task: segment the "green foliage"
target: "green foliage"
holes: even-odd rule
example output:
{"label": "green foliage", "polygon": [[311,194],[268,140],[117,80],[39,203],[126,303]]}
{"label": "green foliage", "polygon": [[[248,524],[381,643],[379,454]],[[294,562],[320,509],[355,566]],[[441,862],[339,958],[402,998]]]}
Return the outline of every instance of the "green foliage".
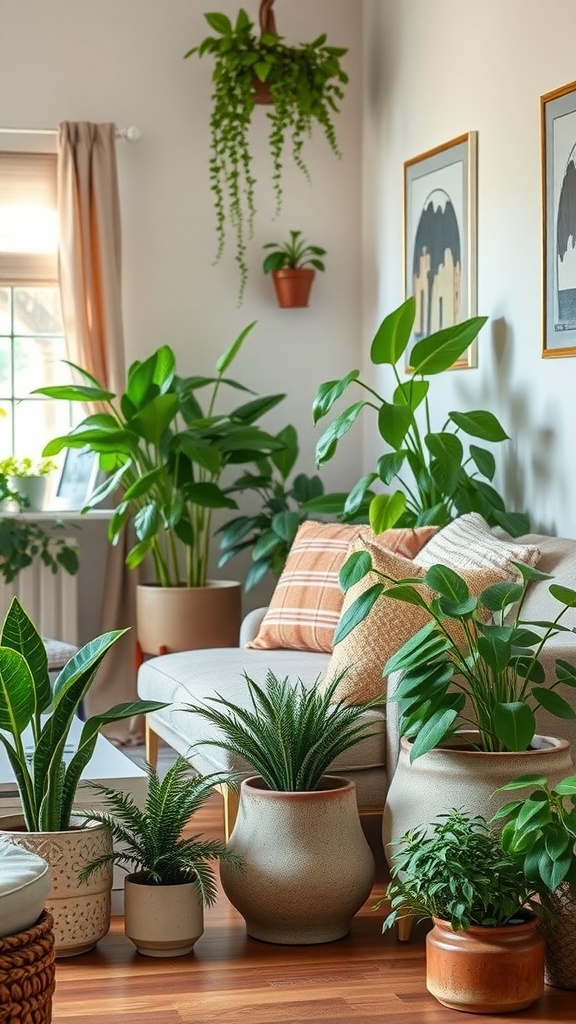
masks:
{"label": "green foliage", "polygon": [[576,776],[567,777],[551,787],[546,776],[528,775],[517,778],[500,788],[497,792],[524,790],[532,786],[531,793],[516,798],[499,809],[494,816],[493,821],[505,821],[501,839],[503,848],[510,854],[517,857],[527,877],[533,884],[541,886],[549,892],[554,892],[562,882],[567,882],[576,893]]}
{"label": "green foliage", "polygon": [[[530,746],[536,731],[535,712],[540,706],[561,719],[576,720],[576,709],[556,691],[558,687],[576,688],[576,667],[562,658],[555,659],[555,680],[547,681],[541,656],[549,640],[561,633],[575,633],[560,622],[569,609],[576,605],[576,591],[552,583],[548,589],[559,604],[558,614],[553,621],[522,619],[521,612],[527,590],[531,582],[553,579],[548,575],[521,563],[513,563],[523,579],[521,583],[507,582],[493,584],[474,597],[463,577],[445,565],[433,565],[422,578],[394,579],[373,568],[368,551],[350,555],[341,572],[341,584],[345,590],[370,571],[381,579],[351,603],[338,624],[333,643],[338,643],[364,618],[381,595],[418,606],[426,611],[431,620],[399,648],[383,667],[384,676],[400,670],[403,676],[390,699],[399,704],[400,734],[414,741],[410,755],[412,761],[447,739],[463,726],[479,730],[479,748],[486,751],[522,751]],[[429,599],[421,591],[424,583],[434,592]]]}
{"label": "green foliage", "polygon": [[383,931],[393,927],[399,918],[415,916],[421,919],[433,916],[449,922],[454,930],[466,930],[472,926],[497,927],[511,923],[516,919],[525,920],[524,906],[528,905],[536,913],[540,910],[534,898],[541,889],[528,881],[515,858],[503,850],[498,835],[491,833],[484,817],[471,815],[461,810],[454,809],[447,815],[440,815],[428,831],[422,826],[411,830],[394,842],[397,848],[391,871],[392,880],[388,886],[385,899],[375,905],[374,910],[390,901],[391,910],[383,924]]}
{"label": "green foliage", "polygon": [[[379,460],[376,471],[363,478],[344,501],[341,511],[346,518],[367,495],[371,497],[369,517],[372,528],[376,534],[392,526],[444,525],[456,516],[473,511],[479,512],[491,526],[498,525],[514,536],[528,531],[530,522],[526,514],[507,511],[503,500],[491,483],[495,473],[494,456],[490,450],[471,443],[466,446],[462,434],[490,443],[499,443],[509,438],[497,419],[491,412],[477,410],[466,413],[450,412],[440,430],[432,431],[429,398],[431,382],[427,379],[450,368],[474,340],[487,318],[477,317],[434,333],[416,343],[410,353],[411,378],[406,381],[402,362],[414,327],[415,303],[411,297],[383,320],[371,344],[372,364],[390,366],[396,383],[391,398],[385,398],[360,378],[360,372],[356,369],[340,380],[332,380],[321,384],[314,399],[313,414],[315,424],[331,411],[335,403],[353,383],[362,388],[368,397],[342,410],[317,442],[316,461],[320,467],[336,454],[338,442],[351,428],[364,408],[369,408],[376,414],[379,433],[389,449]],[[377,479],[388,488],[396,480],[400,486],[395,492],[374,495],[370,488]]]}
{"label": "green foliage", "polygon": [[[21,570],[29,566],[38,558],[55,574],[60,568],[74,576],[79,568],[77,547],[68,543],[66,539],[48,532],[37,522],[16,515],[0,517],[0,574],[7,583],[13,582]],[[7,477],[0,471],[0,503],[9,500],[22,509],[26,508],[27,500],[11,489]],[[65,524],[56,518],[55,527],[64,530]]]}
{"label": "green foliage", "polygon": [[[280,442],[257,426],[255,422],[283,399],[283,395],[256,397],[225,413],[215,411],[221,387],[252,394],[249,388],[224,376],[254,325],[250,323],[218,360],[214,377],[178,377],[173,350],[165,344],[143,362],[136,361],[128,370],[126,391],[119,399],[78,366],[73,367],[88,383],[84,385],[44,387],[38,393],[68,401],[100,402],[108,411],[89,415],[68,434],[50,441],[43,450],[46,455],[55,455],[65,448],[87,449],[97,454],[106,479],[88,497],[85,512],[121,489],[122,496],[111,520],[108,533],[111,543],[117,543],[123,531],[132,523],[137,541],[128,554],[126,564],[132,569],[151,556],[156,580],[162,586],[176,586],[183,581],[189,586],[205,586],[214,509],[238,509],[232,494],[243,488],[238,484],[230,489],[220,485],[226,467],[250,463],[281,447]],[[204,389],[209,393],[203,408],[198,392]]]}
{"label": "green foliage", "polygon": [[[116,631],[103,634],[85,645],[67,662],[51,688],[45,647],[35,627],[15,597],[7,613],[0,638],[0,737],[15,775],[27,829],[31,831],[56,831],[68,828],[80,776],[93,754],[99,730],[107,724],[164,707],[164,703],[132,701],[117,705],[107,712],[93,717],[85,722],[75,752],[69,757],[69,734],[72,722],[107,651],[125,631]],[[26,748],[31,738],[32,753]],[[29,729],[31,735],[24,738],[24,732]]]}
{"label": "green foliage", "polygon": [[325,271],[325,264],[321,258],[326,254],[326,250],[318,246],[308,244],[306,239],[302,238],[302,232],[291,230],[289,239],[285,244],[271,242],[264,245],[263,248],[272,250],[265,259],[263,263],[263,269],[265,274],[285,268],[298,269],[309,266],[319,271]]}
{"label": "green foliage", "polygon": [[270,89],[272,105],[267,115],[270,121],[268,140],[272,161],[272,179],[278,213],[282,202],[282,179],[285,144],[289,140],[293,162],[309,177],[302,151],[315,123],[321,127],[332,151],[339,156],[333,120],[344,94],[342,89],[349,79],[339,64],[347,49],[328,46],[324,34],[310,43],[290,47],[277,33],[265,32],[259,37],[246,12],[241,8],[234,24],[225,15],[216,13],[204,14],[209,26],[216,34],[205,38],[200,45],[188,51],[185,56],[209,54],[214,57],[212,108],[210,123],[211,137],[210,181],[215,203],[218,246],[216,260],[220,258],[224,249],[226,220],[230,223],[236,238],[235,258],[240,272],[240,302],[244,292],[248,271],[246,256],[247,241],[252,237],[255,214],[255,181],[249,142],[249,131],[255,103],[256,83],[266,83]]}
{"label": "green foliage", "polygon": [[374,733],[374,723],[360,720],[365,711],[376,704],[376,700],[357,705],[330,702],[339,679],[335,681],[321,694],[316,686],[306,689],[300,679],[295,686],[287,678],[280,680],[269,670],[263,687],[245,675],[252,707],[245,708],[221,696],[209,698],[210,704],[189,705],[188,710],[202,717],[220,730],[221,738],[202,742],[228,750],[247,761],[272,790],[286,792],[314,790],[334,759],[356,743]]}
{"label": "green foliage", "polygon": [[255,471],[248,470],[235,482],[234,487],[255,492],[259,499],[258,511],[253,515],[243,515],[233,519],[219,529],[222,554],[218,563],[220,568],[243,550],[251,548],[253,563],[247,574],[244,585],[247,593],[270,572],[276,577],[280,576],[299,526],[308,518],[308,503],[323,494],[323,486],[318,476],[310,477],[302,473],[295,476],[290,485],[288,481],[299,453],[297,431],[291,424],[275,435],[282,447],[258,461]]}
{"label": "green foliage", "polygon": [[57,463],[52,459],[45,458],[38,460],[33,460],[27,456],[21,459],[11,456],[0,461],[0,474],[9,477],[16,477],[45,476],[57,469]]}
{"label": "green foliage", "polygon": [[183,758],[178,758],[161,781],[155,768],[149,764],[144,765],[148,778],[148,789],[144,807],[140,809],[131,795],[97,784],[92,786],[105,797],[110,812],[90,811],[84,816],[87,820],[106,824],[119,848],[96,859],[84,868],[79,877],[81,882],[89,880],[93,873],[106,864],[118,864],[131,873],[138,873],[144,882],[151,885],[174,885],[196,880],[203,903],[210,905],[215,902],[217,890],[214,872],[209,862],[224,859],[241,866],[237,857],[228,851],[224,843],[218,840],[208,840],[199,835],[184,837],[183,832],[194,815],[219,784],[231,785],[233,781],[229,775],[189,776],[190,764]]}

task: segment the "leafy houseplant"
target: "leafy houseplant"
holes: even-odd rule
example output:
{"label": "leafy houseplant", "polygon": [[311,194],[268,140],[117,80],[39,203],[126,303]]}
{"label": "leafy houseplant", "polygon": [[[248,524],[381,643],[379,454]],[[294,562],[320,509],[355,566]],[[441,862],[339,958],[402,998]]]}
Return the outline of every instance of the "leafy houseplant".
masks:
{"label": "leafy houseplant", "polygon": [[253,563],[246,576],[244,585],[247,592],[257,585],[270,570],[276,578],[280,576],[298,528],[308,517],[306,502],[323,494],[323,486],[318,476],[310,477],[302,473],[297,474],[289,484],[289,478],[299,453],[297,432],[291,424],[275,435],[282,447],[259,460],[255,471],[247,470],[238,483],[243,490],[249,488],[259,497],[259,509],[254,515],[242,515],[231,520],[219,530],[221,552],[218,566],[222,566],[241,551],[251,547]]}
{"label": "leafy houseplant", "polygon": [[225,244],[225,225],[228,218],[236,237],[236,260],[240,273],[240,301],[245,288],[248,271],[246,256],[247,241],[252,237],[255,214],[255,181],[249,142],[249,129],[261,86],[268,86],[271,101],[268,143],[272,159],[272,179],[278,213],[282,202],[283,155],[286,139],[290,139],[293,159],[297,167],[309,176],[302,154],[304,143],[316,122],[321,127],[332,151],[339,156],[333,119],[343,97],[343,87],[349,79],[339,63],[347,50],[327,45],[326,35],[321,35],[310,43],[290,47],[277,32],[271,13],[273,0],[264,0],[261,6],[260,37],[245,10],[240,9],[234,25],[224,13],[205,13],[206,21],[215,34],[207,37],[197,46],[188,51],[185,56],[210,54],[215,58],[212,99],[210,180],[215,202],[218,245],[216,260],[221,257]]}
{"label": "leafy houseplant", "polygon": [[[218,360],[214,377],[196,376],[184,378],[177,375],[175,355],[169,346],[162,346],[143,362],[136,362],[129,368],[125,393],[118,398],[78,366],[73,368],[87,381],[82,385],[44,387],[38,393],[68,401],[103,403],[107,410],[89,415],[68,434],[50,441],[43,450],[46,455],[55,455],[65,448],[87,449],[96,453],[106,477],[88,499],[85,512],[121,488],[123,494],[110,523],[108,534],[112,543],[117,543],[124,529],[133,522],[137,542],[129,552],[125,563],[133,569],[150,556],[156,581],[162,587],[203,587],[206,583],[213,509],[238,509],[230,488],[222,486],[222,477],[227,467],[249,463],[277,449],[281,444],[255,424],[258,419],[283,399],[283,394],[254,398],[225,413],[217,411],[217,400],[223,387],[248,393],[250,389],[225,375],[254,324],[249,325]],[[197,392],[207,389],[209,397],[202,408]]]}
{"label": "leafy houseplant", "polygon": [[[77,548],[65,539],[49,533],[38,523],[32,520],[14,515],[0,517],[0,574],[8,584],[18,576],[21,570],[26,568],[38,558],[54,573],[61,569],[73,575],[78,571],[79,565]],[[22,508],[26,506],[25,500],[13,489],[7,476],[0,472],[0,505],[6,500],[14,502]]]}
{"label": "leafy houseplant", "polygon": [[[423,577],[392,580],[373,569],[381,578],[351,603],[336,629],[335,644],[361,622],[381,595],[421,607],[431,619],[383,665],[383,675],[402,670],[403,676],[390,699],[400,704],[400,735],[414,740],[410,756],[411,762],[440,744],[464,726],[478,731],[475,739],[480,750],[494,752],[527,750],[536,732],[535,710],[540,706],[560,718],[576,720],[576,709],[556,690],[563,685],[576,689],[576,666],[561,657],[555,660],[555,680],[548,682],[541,657],[549,640],[562,632],[574,632],[560,622],[568,610],[576,606],[576,591],[552,582],[548,591],[559,603],[559,613],[553,621],[530,621],[522,619],[522,606],[530,583],[553,578],[530,566],[514,562],[523,582],[506,581],[488,586],[477,596],[472,595],[465,580],[447,566],[433,565]],[[369,552],[356,552],[348,558],[341,571],[341,583],[345,591],[373,568]],[[422,592],[423,583],[434,593],[428,598]],[[486,612],[493,616],[493,621],[486,621]]]}
{"label": "leafy houseplant", "polygon": [[[321,383],[314,400],[313,415],[316,423],[328,414],[350,385],[357,384],[367,396],[344,409],[327,428],[317,444],[316,459],[319,467],[334,457],[340,438],[348,432],[364,408],[372,409],[376,413],[379,434],[390,450],[380,457],[376,470],[362,477],[347,496],[343,509],[344,515],[353,513],[367,494],[371,495],[370,524],[375,534],[393,526],[443,525],[460,514],[477,510],[491,526],[499,525],[515,537],[529,529],[529,518],[521,513],[506,511],[503,500],[491,484],[495,473],[495,461],[491,450],[472,443],[466,448],[462,435],[490,442],[501,442],[509,438],[497,418],[489,411],[450,412],[440,430],[433,430],[429,400],[430,378],[450,368],[476,337],[487,318],[477,317],[439,331],[417,342],[410,351],[409,362],[412,372],[409,380],[403,379],[403,360],[412,332],[415,316],[415,301],[411,297],[383,320],[372,342],[370,355],[373,364],[390,366],[396,386],[388,399],[360,378],[360,371],[355,369],[342,378]],[[373,495],[370,489],[377,480],[387,487],[396,481],[402,486],[392,492]],[[316,510],[321,512],[323,503],[320,499]]]}
{"label": "leafy houseplant", "polygon": [[263,248],[272,250],[266,257],[263,263],[264,274],[272,274],[279,306],[284,307],[304,307],[308,305],[309,297],[316,270],[325,271],[325,264],[321,258],[327,251],[318,246],[310,245],[301,236],[301,231],[290,231],[289,241],[283,244],[275,243],[267,243]]}
{"label": "leafy houseplant", "polygon": [[25,478],[37,476],[45,476],[57,469],[57,464],[54,459],[43,458],[36,460],[26,457],[19,459],[13,456],[0,460],[0,474],[9,478],[18,477]]}

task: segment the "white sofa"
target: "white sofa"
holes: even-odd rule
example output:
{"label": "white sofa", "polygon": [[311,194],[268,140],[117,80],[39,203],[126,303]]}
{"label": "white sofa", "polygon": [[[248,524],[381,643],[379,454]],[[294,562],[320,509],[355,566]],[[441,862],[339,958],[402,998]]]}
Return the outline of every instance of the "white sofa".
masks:
{"label": "white sofa", "polygon": [[[228,769],[249,775],[251,766],[237,760],[221,748],[203,745],[202,741],[215,735],[213,729],[203,718],[185,710],[186,705],[219,694],[239,702],[249,699],[243,673],[262,683],[269,668],[280,678],[300,679],[308,686],[313,686],[328,664],[330,655],[303,651],[244,649],[243,644],[256,635],[265,609],[258,609],[248,615],[243,624],[238,648],[197,650],[163,655],[147,660],[138,671],[138,691],[140,698],[167,701],[169,706],[148,716],[147,757],[154,762],[159,736],[188,759],[202,773]],[[380,727],[377,734],[353,747],[335,762],[332,771],[355,781],[360,814],[382,813],[388,786],[396,765],[399,745],[397,704],[391,703],[367,712]],[[555,581],[576,589],[576,541],[531,534],[518,541],[538,544],[543,554],[537,568],[554,575]],[[523,618],[553,618],[559,607],[549,595],[546,583],[533,584],[524,607]],[[576,722],[560,720],[541,710],[537,715],[539,732],[576,741]],[[551,669],[556,656],[576,661],[576,637],[565,633],[554,640],[546,657]],[[236,811],[236,796],[225,792],[225,818],[227,830],[231,829]],[[391,676],[387,685],[388,693],[392,693],[398,680]],[[576,609],[568,624],[576,628]]]}

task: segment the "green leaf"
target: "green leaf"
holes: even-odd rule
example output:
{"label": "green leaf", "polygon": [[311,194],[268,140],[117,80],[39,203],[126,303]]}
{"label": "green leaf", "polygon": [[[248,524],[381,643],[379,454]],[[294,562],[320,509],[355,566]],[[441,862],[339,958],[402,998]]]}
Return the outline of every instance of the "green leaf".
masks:
{"label": "green leaf", "polygon": [[34,680],[25,659],[19,652],[7,647],[0,647],[0,728],[14,736],[20,736],[32,720],[36,704],[34,689]]}
{"label": "green leaf", "polygon": [[231,21],[226,15],[219,13],[204,13],[204,16],[209,26],[221,35],[231,36],[233,30]]}
{"label": "green leaf", "polygon": [[423,581],[434,591],[451,601],[459,602],[467,600],[470,595],[468,586],[466,582],[457,572],[445,565],[438,564],[430,567],[425,574]]}
{"label": "green leaf", "polygon": [[281,450],[273,451],[270,455],[270,459],[280,474],[283,480],[286,480],[290,474],[298,457],[299,451],[297,432],[293,425],[289,424],[278,433],[276,434],[276,438],[283,446]]}
{"label": "green leaf", "polygon": [[400,405],[405,404],[414,412],[427,396],[429,389],[429,382],[415,379],[412,376],[410,380],[399,385],[395,390],[393,394],[393,403]]}
{"label": "green leaf", "polygon": [[410,365],[415,374],[430,375],[439,373],[450,368],[460,357],[474,340],[486,322],[488,317],[475,317],[456,325],[446,328],[428,336],[415,344],[410,355]]}
{"label": "green leaf", "polygon": [[179,405],[177,395],[169,394],[159,395],[140,409],[128,425],[131,430],[153,446],[158,447],[162,436],[174,419],[178,411]]}
{"label": "green leaf", "polygon": [[409,297],[402,305],[384,318],[375,335],[371,345],[370,356],[373,363],[395,365],[403,354],[409,342],[415,317],[415,302],[413,297]]}
{"label": "green leaf", "polygon": [[372,531],[376,534],[383,533],[386,529],[391,528],[396,524],[404,512],[406,507],[406,498],[403,492],[397,491],[391,495],[385,494],[377,495],[371,500],[369,511],[369,520]]}
{"label": "green leaf", "polygon": [[334,646],[346,638],[353,629],[368,616],[376,601],[382,593],[384,588],[382,584],[374,584],[355,599],[349,607],[342,614],[334,634],[333,643]]}
{"label": "green leaf", "polygon": [[397,600],[414,605],[422,609],[428,610],[428,605],[425,599],[414,587],[410,585],[408,581],[389,586],[384,592],[384,596],[388,598]]}
{"label": "green leaf", "polygon": [[533,711],[523,702],[518,701],[507,703],[497,703],[494,709],[493,720],[494,730],[498,739],[508,751],[519,751],[527,749],[535,734],[536,728],[536,723]]}
{"label": "green leaf", "polygon": [[103,402],[111,400],[115,397],[114,393],[98,386],[67,385],[49,386],[33,390],[31,394],[41,394],[49,398],[69,401],[96,402]]}
{"label": "green leaf", "polygon": [[530,518],[527,514],[518,512],[509,512],[501,510],[494,510],[492,514],[495,521],[500,526],[513,537],[519,537],[530,531]]}
{"label": "green leaf", "polygon": [[238,509],[237,503],[226,495],[216,484],[209,482],[202,482],[188,485],[186,489],[186,498],[193,503],[205,508],[225,508]]}
{"label": "green leaf", "polygon": [[453,725],[459,713],[453,708],[445,709],[440,708],[422,725],[410,751],[410,763],[440,744],[451,733]]}
{"label": "green leaf", "polygon": [[355,369],[339,380],[331,380],[320,385],[313,402],[313,422],[315,424],[324,416],[328,413],[334,404],[341,396],[348,387],[351,382],[357,380],[360,375],[360,371]]}
{"label": "green leaf", "polygon": [[413,420],[412,413],[409,407],[405,405],[397,405],[382,401],[378,414],[378,428],[382,437],[390,446],[396,450],[400,448],[409,430]]}
{"label": "green leaf", "polygon": [[556,792],[562,796],[571,796],[576,795],[576,775],[565,778],[556,784],[555,787]]}
{"label": "green leaf", "polygon": [[556,659],[556,672],[558,680],[567,685],[572,687],[576,687],[576,666],[573,664],[563,659]]}
{"label": "green leaf", "polygon": [[175,357],[171,348],[166,345],[162,345],[145,361],[133,363],[128,372],[126,395],[134,410],[138,411],[150,401],[160,394],[165,394],[171,386],[175,375]]}
{"label": "green leaf", "polygon": [[399,449],[398,451],[387,453],[379,458],[377,466],[379,479],[386,485],[389,485],[399,474],[402,468],[408,453],[407,449]]}
{"label": "green leaf", "polygon": [[396,653],[390,657],[384,667],[384,673],[388,675],[394,672],[422,664],[424,661],[431,662],[450,649],[452,641],[437,632],[438,627],[434,620],[430,620],[401,646]]}
{"label": "green leaf", "polygon": [[457,484],[464,454],[462,443],[458,437],[448,432],[428,433],[425,438],[425,444],[442,469],[442,493],[451,493]]}
{"label": "green leaf", "polygon": [[349,493],[344,506],[344,512],[346,516],[354,516],[362,506],[368,491],[377,477],[377,473],[369,473],[360,479],[353,487]]}
{"label": "green leaf", "polygon": [[[216,362],[216,370],[219,375],[223,375],[231,364],[242,346],[246,338],[255,326],[258,321],[254,321],[244,328],[235,340]],[[223,22],[229,22],[225,16],[220,15],[213,16],[223,18]],[[222,29],[217,30],[222,32]]]}
{"label": "green leaf", "polygon": [[286,511],[275,514],[272,518],[271,522],[272,528],[277,537],[291,545],[294,539],[301,522],[299,512]]}
{"label": "green leaf", "polygon": [[360,551],[350,554],[339,571],[339,580],[341,588],[345,593],[354,585],[364,578],[364,576],[372,569],[372,558],[368,551]]}
{"label": "green leaf", "polygon": [[532,692],[533,695],[545,709],[555,716],[565,720],[576,720],[576,709],[566,700],[556,692],[542,687],[533,687]]}
{"label": "green leaf", "polygon": [[523,592],[522,586],[511,581],[505,581],[493,584],[484,589],[479,596],[480,604],[485,608],[494,612],[502,611],[510,605],[514,604],[521,599]]}
{"label": "green leaf", "polygon": [[549,588],[549,592],[553,597],[568,608],[572,608],[576,607],[576,591],[570,588],[557,584],[552,583]]}
{"label": "green leaf", "polygon": [[469,435],[478,437],[484,440],[495,442],[503,441],[509,439],[496,417],[490,412],[483,410],[478,410],[465,413],[455,412],[450,412],[449,417],[455,425]]}
{"label": "green leaf", "polygon": [[368,403],[361,401],[345,409],[327,429],[316,444],[316,465],[319,467],[330,459],[334,454],[336,450],[338,440],[349,431],[357,418],[360,412]]}
{"label": "green leaf", "polygon": [[492,480],[495,474],[496,464],[493,454],[489,451],[472,444],[470,444],[469,449],[470,454],[479,472],[488,479]]}
{"label": "green leaf", "polygon": [[529,785],[534,785],[543,786],[547,785],[547,777],[535,774],[528,774],[516,778],[509,782],[500,786],[495,792],[501,791],[513,791],[519,789],[525,788]]}

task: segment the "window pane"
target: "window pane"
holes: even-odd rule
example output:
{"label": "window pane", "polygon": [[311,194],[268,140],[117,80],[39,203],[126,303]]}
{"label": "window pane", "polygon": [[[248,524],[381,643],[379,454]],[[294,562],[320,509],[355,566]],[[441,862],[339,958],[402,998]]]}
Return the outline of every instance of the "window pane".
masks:
{"label": "window pane", "polygon": [[[68,403],[38,399],[31,399],[18,402],[14,408],[14,432],[15,436],[14,453],[17,457],[27,457],[36,458],[40,457],[43,447],[51,438],[67,433],[70,428]],[[2,430],[4,421],[0,421],[0,431]]]}
{"label": "window pane", "polygon": [[19,335],[34,334],[63,334],[59,290],[55,287],[14,288],[14,333]]}
{"label": "window pane", "polygon": [[10,333],[11,321],[10,288],[0,288],[0,334],[5,334]]}
{"label": "window pane", "polygon": [[0,402],[0,408],[2,411],[2,415],[0,415],[0,458],[3,459],[8,457],[13,454],[12,447],[12,406],[5,402]]}
{"label": "window pane", "polygon": [[27,398],[34,389],[50,385],[71,383],[71,370],[61,361],[66,359],[66,346],[63,338],[25,338],[15,337],[14,342],[14,394],[16,398]]}
{"label": "window pane", "polygon": [[12,393],[11,370],[11,339],[8,337],[0,337],[0,404],[5,404],[5,399],[10,399]]}

